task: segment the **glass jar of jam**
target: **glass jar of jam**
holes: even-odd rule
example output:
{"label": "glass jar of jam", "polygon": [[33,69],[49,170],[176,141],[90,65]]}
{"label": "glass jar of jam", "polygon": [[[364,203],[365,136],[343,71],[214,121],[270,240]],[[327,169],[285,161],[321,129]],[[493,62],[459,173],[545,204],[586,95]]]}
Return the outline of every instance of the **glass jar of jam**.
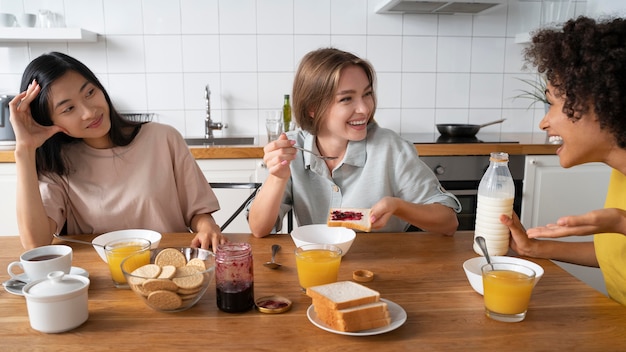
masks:
{"label": "glass jar of jam", "polygon": [[250,244],[246,243],[225,243],[217,246],[216,255],[216,295],[217,305],[220,310],[231,313],[244,312],[250,310],[254,305],[253,272],[253,258]]}

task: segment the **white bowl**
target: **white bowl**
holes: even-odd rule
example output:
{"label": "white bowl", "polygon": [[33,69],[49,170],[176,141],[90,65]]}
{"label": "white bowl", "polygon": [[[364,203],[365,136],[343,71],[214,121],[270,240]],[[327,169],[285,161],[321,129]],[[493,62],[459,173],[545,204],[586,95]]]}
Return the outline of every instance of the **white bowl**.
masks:
{"label": "white bowl", "polygon": [[314,224],[297,227],[291,233],[292,239],[297,247],[308,244],[330,244],[338,246],[342,251],[342,255],[346,254],[350,248],[356,236],[355,230],[341,227],[329,227],[325,224]]}
{"label": "white bowl", "polygon": [[[98,244],[103,246],[112,241],[120,239],[129,238],[143,238],[148,239],[151,243],[151,248],[154,249],[158,248],[162,235],[155,231],[144,229],[127,229],[125,230],[121,230],[109,232],[100,235],[93,239],[92,242],[94,244]],[[104,252],[104,248],[96,245],[93,245],[94,248],[104,262],[107,262],[106,256]]]}
{"label": "white bowl", "polygon": [[[482,257],[476,257],[466,260],[463,264],[463,268],[466,274],[468,280],[473,289],[479,294],[483,295],[483,285],[481,267],[487,263],[486,258]],[[535,279],[534,284],[536,285],[544,273],[544,269],[539,265],[531,261],[520,258],[507,256],[491,256],[490,258],[492,263],[510,263],[523,265],[528,267],[535,271]]]}

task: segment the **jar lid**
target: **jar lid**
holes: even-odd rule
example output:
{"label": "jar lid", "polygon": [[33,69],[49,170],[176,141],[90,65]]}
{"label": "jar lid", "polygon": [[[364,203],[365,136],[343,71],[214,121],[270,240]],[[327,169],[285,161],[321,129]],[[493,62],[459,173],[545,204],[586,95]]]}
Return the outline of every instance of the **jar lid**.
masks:
{"label": "jar lid", "polygon": [[261,297],[255,300],[255,304],[258,310],[263,313],[276,314],[285,312],[291,309],[293,303],[287,298],[282,296],[273,295]]}
{"label": "jar lid", "polygon": [[24,287],[24,295],[39,298],[55,297],[79,291],[89,285],[89,279],[85,277],[76,275],[67,275],[62,271],[54,271],[49,273],[45,279],[39,280],[31,283]]}
{"label": "jar lid", "polygon": [[357,270],[353,272],[353,279],[358,282],[368,282],[372,281],[374,277],[374,273],[368,270]]}

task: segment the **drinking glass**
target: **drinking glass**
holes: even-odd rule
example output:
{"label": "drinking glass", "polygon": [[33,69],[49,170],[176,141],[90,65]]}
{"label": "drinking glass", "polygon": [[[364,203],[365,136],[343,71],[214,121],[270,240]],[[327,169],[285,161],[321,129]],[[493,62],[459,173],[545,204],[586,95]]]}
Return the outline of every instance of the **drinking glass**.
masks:
{"label": "drinking glass", "polygon": [[535,273],[533,269],[520,264],[502,263],[491,263],[481,267],[483,281],[485,312],[488,317],[495,320],[505,322],[518,322],[524,320],[526,315],[535,280]]}
{"label": "drinking glass", "polygon": [[342,250],[337,246],[326,244],[307,244],[297,248],[295,252],[298,277],[301,288],[305,289],[309,287],[314,286],[332,283],[337,281],[342,254]]}
{"label": "drinking glass", "polygon": [[124,239],[119,239],[106,243],[104,249],[114,285],[118,288],[129,288],[126,279],[121,269],[121,262],[131,255],[138,253],[141,255],[134,255],[131,262],[126,262],[125,268],[127,272],[131,272],[140,267],[150,263],[150,249],[151,243],[149,240],[141,238],[128,238]]}

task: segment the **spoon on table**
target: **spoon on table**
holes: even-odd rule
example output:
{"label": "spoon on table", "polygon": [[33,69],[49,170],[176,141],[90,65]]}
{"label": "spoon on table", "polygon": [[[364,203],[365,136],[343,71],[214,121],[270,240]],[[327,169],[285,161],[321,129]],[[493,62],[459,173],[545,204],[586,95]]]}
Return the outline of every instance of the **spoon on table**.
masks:
{"label": "spoon on table", "polygon": [[475,239],[475,241],[478,245],[483,253],[486,259],[488,264],[491,264],[491,261],[488,252],[485,239],[481,236],[477,236]]}
{"label": "spoon on table", "polygon": [[105,246],[100,244],[91,242],[74,239],[66,238],[63,237],[58,234],[53,234],[54,237],[63,241],[78,243],[83,244],[96,246],[104,248]]}
{"label": "spoon on table", "polygon": [[275,262],[275,256],[281,247],[277,244],[273,244],[272,247],[271,261],[269,262],[264,263],[264,266],[269,268],[272,269],[276,269],[282,266],[281,265],[281,264]]}

